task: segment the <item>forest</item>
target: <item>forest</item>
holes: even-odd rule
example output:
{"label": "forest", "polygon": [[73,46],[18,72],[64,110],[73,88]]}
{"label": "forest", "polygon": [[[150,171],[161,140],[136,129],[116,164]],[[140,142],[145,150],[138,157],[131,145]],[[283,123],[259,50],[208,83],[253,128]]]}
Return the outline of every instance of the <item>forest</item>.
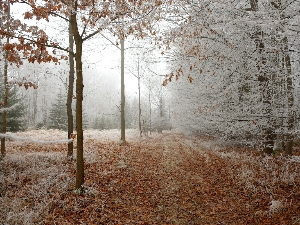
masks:
{"label": "forest", "polygon": [[300,2],[296,0],[236,0],[230,1],[188,0],[0,0],[0,137],[1,141],[0,164],[0,224],[300,224],[300,123],[300,95]]}

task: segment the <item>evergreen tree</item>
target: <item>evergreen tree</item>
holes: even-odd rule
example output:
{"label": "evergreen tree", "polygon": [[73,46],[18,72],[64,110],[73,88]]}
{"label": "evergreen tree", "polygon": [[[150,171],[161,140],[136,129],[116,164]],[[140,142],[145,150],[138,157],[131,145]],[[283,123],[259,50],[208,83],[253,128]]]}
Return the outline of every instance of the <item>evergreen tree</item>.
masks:
{"label": "evergreen tree", "polygon": [[[8,108],[12,108],[7,112],[7,131],[13,132],[20,131],[24,130],[25,128],[24,118],[23,118],[25,111],[25,107],[21,97],[18,94],[18,87],[15,85],[11,85],[10,83],[9,87],[8,100]],[[1,78],[0,85],[0,91],[1,89],[0,98],[0,103],[3,102],[4,98],[4,92],[1,90],[4,90],[4,86]],[[2,127],[3,121],[3,112],[1,112],[0,115],[0,127]],[[1,106],[0,106],[1,109],[3,107]]]}
{"label": "evergreen tree", "polygon": [[83,110],[82,115],[83,119],[82,124],[84,130],[87,130],[89,127],[88,115],[87,114],[85,111],[86,110]]}
{"label": "evergreen tree", "polygon": [[48,128],[54,129],[67,130],[68,122],[67,115],[66,96],[60,91],[57,96],[57,98],[53,104],[52,103],[52,108],[50,112],[50,116],[49,118],[50,122],[49,123]]}
{"label": "evergreen tree", "polygon": [[105,124],[106,126],[105,120],[103,116],[100,117],[102,118],[98,117],[96,118],[94,124],[94,129],[103,130],[105,129]]}

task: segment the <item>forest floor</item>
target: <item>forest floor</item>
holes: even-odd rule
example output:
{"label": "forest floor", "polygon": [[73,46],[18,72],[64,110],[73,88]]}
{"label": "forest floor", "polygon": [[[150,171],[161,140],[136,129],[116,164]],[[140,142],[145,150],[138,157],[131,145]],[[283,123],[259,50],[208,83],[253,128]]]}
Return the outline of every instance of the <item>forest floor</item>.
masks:
{"label": "forest floor", "polygon": [[[139,138],[136,131],[129,130],[127,136],[127,143],[118,142],[118,132],[114,131],[101,132],[97,131],[86,131],[84,148],[85,154],[85,193],[79,194],[74,193],[75,172],[75,160],[69,161],[66,156],[67,144],[50,145],[12,141],[7,141],[7,155],[0,165],[0,224],[190,224],[300,224],[300,156],[285,157],[281,155],[266,155],[256,150],[233,147],[225,143],[198,137],[187,137],[175,131],[168,131],[161,134],[155,133],[148,137]],[[40,138],[50,137],[63,138],[65,133],[58,131],[28,131],[25,136]]]}

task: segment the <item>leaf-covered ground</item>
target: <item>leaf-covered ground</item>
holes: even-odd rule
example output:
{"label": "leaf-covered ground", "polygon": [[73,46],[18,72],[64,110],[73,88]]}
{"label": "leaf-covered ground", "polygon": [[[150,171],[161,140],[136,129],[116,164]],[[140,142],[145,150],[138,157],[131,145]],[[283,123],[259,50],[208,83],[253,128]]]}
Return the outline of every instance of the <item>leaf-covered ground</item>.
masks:
{"label": "leaf-covered ground", "polygon": [[223,143],[196,137],[188,137],[176,132],[166,132],[162,134],[154,134],[150,137],[138,138],[136,134],[129,137],[127,143],[122,144],[115,139],[103,138],[96,138],[91,134],[87,136],[85,143],[85,193],[78,195],[73,192],[75,177],[75,162],[66,158],[66,145],[62,144],[52,145],[40,145],[29,143],[8,142],[8,155],[0,164],[0,224],[300,224],[300,192],[299,185],[300,159],[298,155],[289,158],[281,156],[268,156],[254,150],[233,148]]}

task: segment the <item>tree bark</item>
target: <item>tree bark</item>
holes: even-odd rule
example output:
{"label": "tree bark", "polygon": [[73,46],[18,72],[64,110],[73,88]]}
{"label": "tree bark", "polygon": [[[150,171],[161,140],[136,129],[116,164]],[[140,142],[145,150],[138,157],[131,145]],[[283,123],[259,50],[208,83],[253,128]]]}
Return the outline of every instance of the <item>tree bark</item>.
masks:
{"label": "tree bark", "polygon": [[[163,127],[163,101],[162,96],[161,96],[160,95],[159,105],[160,103],[159,107],[160,113],[160,122],[158,130],[158,133],[162,133]],[[161,94],[162,95],[162,92]]]}
{"label": "tree bark", "polygon": [[37,109],[37,105],[38,91],[39,90],[35,89],[32,91],[34,92],[33,95],[33,125],[32,123],[33,127],[36,127],[36,123]]}
{"label": "tree bark", "polygon": [[[4,98],[4,103],[3,107],[6,108],[7,108],[8,104],[8,50],[6,50],[5,55],[4,75],[4,93],[5,91]],[[3,120],[2,133],[4,134],[6,133],[7,125],[7,112],[8,111],[4,110],[3,115]],[[5,138],[4,136],[2,139],[1,137],[1,154],[0,159],[4,158],[6,153]],[[7,0],[8,11],[7,12],[7,22],[10,18],[10,0]],[[7,25],[7,30],[9,33],[9,22]],[[9,43],[9,38],[8,36],[6,42]]]}
{"label": "tree bark", "polygon": [[[270,154],[273,152],[274,146],[275,135],[274,130],[274,123],[273,119],[272,114],[273,111],[271,102],[272,96],[271,80],[271,76],[267,70],[266,72],[264,68],[265,68],[267,63],[266,52],[264,44],[262,40],[260,41],[258,37],[256,40],[257,44],[257,49],[260,57],[257,62],[257,66],[259,74],[258,75],[258,80],[259,80],[262,92],[263,109],[263,113],[264,115],[267,119],[266,123],[263,128],[263,151],[266,153]],[[261,66],[258,64],[261,63]]]}
{"label": "tree bark", "polygon": [[[287,37],[286,36],[282,39],[281,43],[283,46],[281,49],[283,56],[282,61],[280,62],[283,68],[282,69],[283,73],[286,74],[286,90],[288,103],[287,101],[288,115],[287,114],[288,119],[287,124],[288,129],[288,133],[286,136],[285,151],[286,155],[292,155],[293,146],[294,140],[294,136],[293,132],[295,120],[294,99],[294,91],[292,74],[291,63],[289,52],[288,41]],[[271,3],[271,4],[274,8],[280,12],[281,18],[279,19],[283,20],[285,19],[285,15],[281,12],[283,11],[282,6],[283,5],[281,1],[276,1],[272,2]]]}
{"label": "tree bark", "polygon": [[[5,91],[4,98],[4,102],[3,107],[6,108],[8,107],[8,81],[7,77],[8,69],[8,60],[7,62],[8,54],[8,49],[5,54],[5,58],[4,73],[4,93]],[[7,112],[5,109],[3,112],[3,118],[2,133],[4,134],[6,133],[7,125]],[[1,156],[0,158],[4,158],[6,153],[5,138],[4,136],[2,139],[1,137]]]}
{"label": "tree bark", "polygon": [[295,113],[293,108],[294,106],[294,92],[292,75],[291,66],[291,62],[290,57],[288,53],[288,41],[286,36],[283,40],[283,44],[284,46],[283,50],[284,56],[283,63],[287,77],[286,78],[287,99],[288,101],[287,105],[288,109],[288,127],[287,142],[285,146],[285,151],[286,155],[292,155],[293,143],[295,142],[293,141],[294,137],[293,133],[295,118]]}
{"label": "tree bark", "polygon": [[139,98],[138,96],[139,100],[138,102],[139,106],[139,127],[140,137],[142,136],[142,132],[141,117],[141,105],[140,90],[140,81],[139,66],[139,60],[138,63],[138,92]]}
{"label": "tree bark", "polygon": [[149,102],[149,124],[150,136],[152,133],[152,119],[151,104],[151,92],[149,88],[148,100]]}
{"label": "tree bark", "polygon": [[121,141],[125,142],[125,94],[124,77],[124,40],[125,39],[121,38],[121,73]]}
{"label": "tree bark", "polygon": [[[263,41],[263,36],[264,34],[260,27],[256,26],[255,28],[255,32],[253,36],[254,41],[256,45],[256,50],[258,58],[256,60],[256,65],[258,72],[257,76],[260,83],[262,97],[263,107],[263,111],[262,111],[264,115],[267,119],[266,123],[262,129],[263,135],[263,152],[270,154],[273,152],[275,135],[274,132],[274,125],[272,117],[271,94],[272,91],[270,85],[270,81],[271,77],[268,71],[266,71],[267,58],[266,53],[265,45]],[[250,0],[251,11],[258,11],[258,0]]]}
{"label": "tree bark", "polygon": [[[73,120],[72,103],[73,96],[74,82],[74,72],[75,74],[74,67],[74,57],[72,53],[69,53],[69,78],[67,104],[68,127],[68,138],[70,139],[72,135],[74,128]],[[74,45],[73,33],[71,24],[69,24],[69,45],[70,51],[73,51]],[[69,142],[68,145],[68,151],[67,155],[68,157],[72,157],[73,155],[73,142]]]}
{"label": "tree bark", "polygon": [[[71,14],[71,18],[70,22],[72,27],[75,42],[76,46],[76,53],[75,57],[76,63],[76,72],[77,76],[76,83],[76,119],[77,141],[77,165],[76,180],[75,189],[82,189],[82,185],[84,184],[84,171],[83,148],[83,138],[82,117],[82,113],[83,91],[83,84],[82,61],[82,48],[83,42],[82,38],[79,33],[78,28],[77,22],[76,13]],[[77,2],[75,2],[75,13],[77,9]]]}

